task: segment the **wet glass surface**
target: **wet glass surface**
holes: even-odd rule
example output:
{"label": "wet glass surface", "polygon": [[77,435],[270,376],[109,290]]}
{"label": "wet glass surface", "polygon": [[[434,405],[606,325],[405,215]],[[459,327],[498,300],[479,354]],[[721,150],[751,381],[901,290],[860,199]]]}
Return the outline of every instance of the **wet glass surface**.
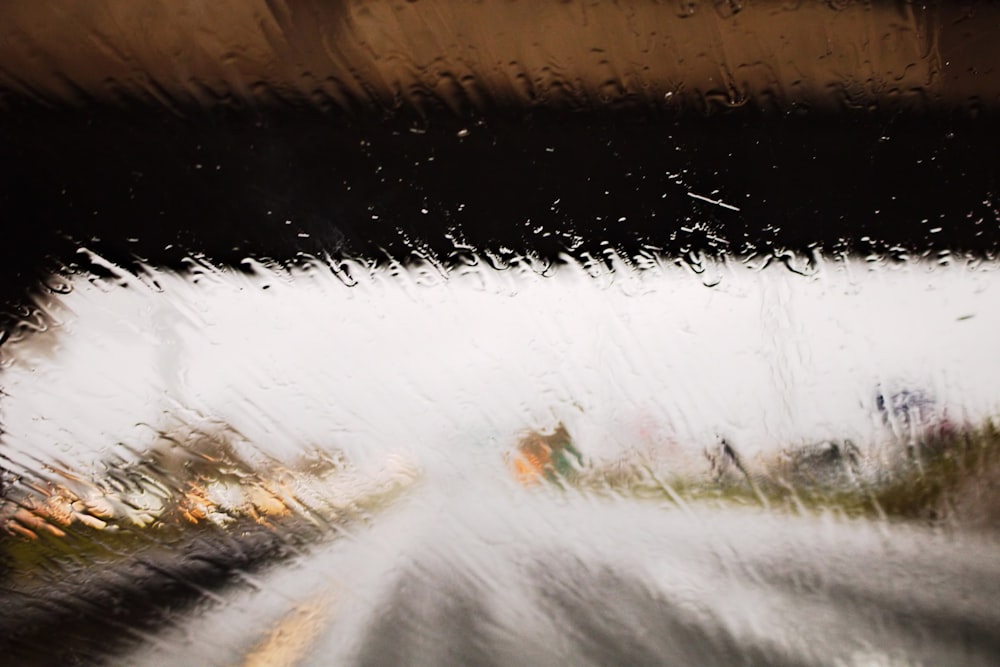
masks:
{"label": "wet glass surface", "polygon": [[309,2],[255,3],[11,3],[0,10],[0,205],[8,218],[0,249],[0,653],[20,665],[411,665],[994,665],[999,658],[1000,390],[1000,254],[995,4],[727,2]]}

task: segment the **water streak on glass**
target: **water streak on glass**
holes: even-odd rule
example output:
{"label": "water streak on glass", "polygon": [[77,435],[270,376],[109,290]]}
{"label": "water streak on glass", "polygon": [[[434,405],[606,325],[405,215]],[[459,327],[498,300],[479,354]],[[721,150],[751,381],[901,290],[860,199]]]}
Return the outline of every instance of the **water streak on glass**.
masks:
{"label": "water streak on glass", "polygon": [[[985,595],[997,572],[982,537],[996,529],[996,387],[993,376],[1000,271],[994,262],[891,264],[817,255],[809,272],[706,259],[697,266],[655,255],[642,270],[611,253],[607,262],[542,265],[519,259],[498,270],[475,254],[459,269],[318,258],[289,267],[248,260],[240,270],[201,263],[188,275],[147,267],[133,273],[91,255],[107,274],[63,273],[37,304],[41,326],[15,334],[4,346],[4,527],[14,541],[7,557],[10,592],[78,615],[107,597],[138,605],[150,591],[119,573],[184,582],[185,616],[142,618],[168,640],[147,641],[145,631],[122,641],[132,664],[182,664],[192,656],[230,664],[265,664],[290,651],[289,664],[386,664],[466,664],[497,653],[510,663],[573,655],[583,664],[680,654],[692,663],[751,655],[764,662],[811,663],[873,651],[895,660],[954,655],[946,637],[969,621],[989,633],[998,621]],[[903,517],[937,521],[963,532],[960,553],[930,530],[895,523]],[[590,634],[598,635],[552,654],[553,632]],[[993,653],[984,636],[960,655],[985,664]],[[198,567],[170,558],[164,547],[197,554]],[[958,456],[969,469],[942,473]],[[84,575],[102,565],[115,575]]]}
{"label": "water streak on glass", "polygon": [[877,3],[689,2],[549,3],[541,7],[525,2],[454,3],[441,0],[380,0],[376,2],[293,0],[205,3],[187,0],[173,3],[10,3],[3,8],[0,89],[8,98],[46,105],[154,105],[178,112],[191,106],[295,104],[351,114],[404,107],[419,115],[443,109],[462,116],[498,107],[563,108],[695,108],[709,112],[747,104],[773,109],[861,109],[876,104],[892,109],[972,107],[997,104],[995,82],[984,100],[982,85],[990,85],[972,65],[969,48],[997,50],[981,32],[970,36],[962,22],[970,17],[996,21],[996,5],[979,2],[974,9],[897,1]]}
{"label": "water streak on glass", "polygon": [[0,662],[21,665],[821,665],[1000,665],[1000,383],[1000,335],[999,4],[992,2],[729,0],[480,0],[224,0],[21,2],[0,3],[0,586]]}

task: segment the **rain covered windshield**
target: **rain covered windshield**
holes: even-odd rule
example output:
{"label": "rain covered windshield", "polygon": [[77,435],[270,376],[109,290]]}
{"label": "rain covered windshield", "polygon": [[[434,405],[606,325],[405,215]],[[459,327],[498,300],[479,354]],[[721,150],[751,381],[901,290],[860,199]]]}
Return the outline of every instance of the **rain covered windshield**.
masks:
{"label": "rain covered windshield", "polygon": [[0,6],[0,205],[5,214],[0,257],[0,654],[21,665],[995,665],[1000,659],[1000,382],[1000,202],[997,4],[737,1],[453,2],[442,0],[78,3],[54,1]]}

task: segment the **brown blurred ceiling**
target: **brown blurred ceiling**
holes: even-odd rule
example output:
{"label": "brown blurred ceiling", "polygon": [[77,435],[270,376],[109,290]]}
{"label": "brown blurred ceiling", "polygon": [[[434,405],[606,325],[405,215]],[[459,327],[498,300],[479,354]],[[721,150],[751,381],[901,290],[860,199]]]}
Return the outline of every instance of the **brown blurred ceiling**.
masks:
{"label": "brown blurred ceiling", "polygon": [[702,111],[749,104],[764,109],[964,109],[1000,107],[1000,5],[991,2],[945,3],[773,0],[621,0],[617,1],[441,0],[178,0],[159,2],[97,0],[89,2],[14,0],[0,4],[0,109],[26,104],[72,108],[85,105],[160,106],[175,110],[189,106],[294,104],[352,113],[449,110],[462,116],[497,108],[675,108]]}

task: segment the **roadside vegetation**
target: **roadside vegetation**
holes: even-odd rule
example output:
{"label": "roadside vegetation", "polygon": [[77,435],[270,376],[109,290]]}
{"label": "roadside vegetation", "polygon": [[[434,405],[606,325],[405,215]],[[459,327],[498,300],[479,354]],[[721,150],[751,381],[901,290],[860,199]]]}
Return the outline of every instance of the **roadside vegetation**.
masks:
{"label": "roadside vegetation", "polygon": [[698,504],[757,506],[775,510],[803,513],[830,512],[847,516],[913,521],[936,525],[1000,531],[1000,430],[991,420],[978,427],[926,433],[918,441],[893,443],[893,456],[876,460],[849,442],[833,442],[785,451],[771,460],[744,462],[731,444],[722,442],[717,449],[706,452],[704,476],[675,476],[653,461],[622,462],[613,466],[582,466],[564,479],[567,484],[588,492],[622,494],[669,502],[685,509]]}
{"label": "roadside vegetation", "polygon": [[8,475],[7,485],[0,501],[0,574],[26,573],[43,578],[79,567],[109,564],[144,551],[159,552],[181,547],[195,539],[277,532],[290,548],[314,540],[365,520],[392,501],[417,479],[417,471],[404,460],[391,458],[376,475],[361,475],[340,455],[317,449],[304,455],[291,467],[272,461],[248,461],[240,455],[241,435],[220,424],[204,428],[184,426],[160,434],[150,451],[132,461],[109,461],[99,478],[47,465],[29,478]]}
{"label": "roadside vegetation", "polygon": [[[26,574],[42,582],[74,568],[105,565],[148,551],[157,553],[181,547],[193,540],[275,532],[291,547],[334,534],[355,522],[365,522],[404,493],[420,476],[412,462],[392,459],[376,476],[363,476],[342,457],[316,449],[292,466],[246,461],[238,454],[239,435],[220,427],[213,430],[189,429],[162,434],[146,456],[137,461],[109,463],[102,479],[85,478],[72,471],[48,468],[31,479],[9,479],[0,504],[0,576]],[[743,461],[736,446],[724,441],[704,454],[702,474],[673,474],[668,463],[634,458],[597,465],[583,457],[562,423],[548,433],[528,432],[507,456],[508,472],[523,485],[562,488],[565,492],[644,499],[689,511],[702,507],[757,506],[771,511],[912,522],[941,527],[1000,532],[1000,429],[990,420],[978,427],[929,431],[916,441],[891,443],[889,456],[864,452],[850,442],[831,442],[785,450],[767,460]]]}

